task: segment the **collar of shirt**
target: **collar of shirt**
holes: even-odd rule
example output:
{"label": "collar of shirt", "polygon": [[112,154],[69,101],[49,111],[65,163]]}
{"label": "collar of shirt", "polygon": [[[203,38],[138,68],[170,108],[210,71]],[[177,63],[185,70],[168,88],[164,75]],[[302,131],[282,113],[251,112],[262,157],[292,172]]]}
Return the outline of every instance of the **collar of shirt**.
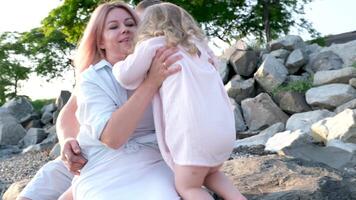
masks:
{"label": "collar of shirt", "polygon": [[98,70],[104,67],[108,67],[112,68],[112,66],[109,62],[104,59],[102,59],[102,60],[98,62],[98,63],[93,66],[93,69],[97,71]]}

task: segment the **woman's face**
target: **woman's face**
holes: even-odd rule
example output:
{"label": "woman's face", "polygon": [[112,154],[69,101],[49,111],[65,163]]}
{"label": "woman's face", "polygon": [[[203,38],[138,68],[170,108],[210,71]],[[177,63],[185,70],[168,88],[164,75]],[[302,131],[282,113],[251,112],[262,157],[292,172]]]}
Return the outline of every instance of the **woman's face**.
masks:
{"label": "woman's face", "polygon": [[133,47],[133,43],[134,35],[137,29],[137,25],[133,17],[125,10],[121,8],[113,8],[108,14],[106,18],[101,41],[100,46],[101,49],[105,49],[105,56],[108,61],[112,64],[124,59],[130,52]]}

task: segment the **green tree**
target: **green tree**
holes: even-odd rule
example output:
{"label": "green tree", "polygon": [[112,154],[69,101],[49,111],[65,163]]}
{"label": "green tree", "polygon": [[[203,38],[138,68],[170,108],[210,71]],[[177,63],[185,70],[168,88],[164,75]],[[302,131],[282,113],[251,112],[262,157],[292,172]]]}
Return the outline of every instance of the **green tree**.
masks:
{"label": "green tree", "polygon": [[72,51],[74,50],[75,46],[74,44],[67,41],[66,35],[62,32],[58,30],[45,31],[43,28],[36,28],[28,32],[23,33],[20,41],[25,47],[26,56],[30,59],[33,64],[33,70],[38,75],[46,77],[50,79],[60,76],[62,76],[62,72],[70,69],[74,69],[72,65],[71,58]]}
{"label": "green tree", "polygon": [[303,7],[314,0],[248,0],[247,3],[247,13],[239,25],[241,36],[252,35],[256,36],[258,40],[264,42],[268,42],[278,37],[282,34],[288,34],[291,27],[296,27],[299,31],[305,30],[313,37],[318,37],[320,34],[312,27],[311,23],[306,20],[303,16],[305,13]]}
{"label": "green tree", "polygon": [[18,91],[19,82],[28,79],[29,72],[31,72],[28,60],[25,55],[26,53],[25,48],[21,42],[18,41],[22,34],[15,32],[6,32],[0,35],[0,104],[2,104],[8,99],[16,96]]}

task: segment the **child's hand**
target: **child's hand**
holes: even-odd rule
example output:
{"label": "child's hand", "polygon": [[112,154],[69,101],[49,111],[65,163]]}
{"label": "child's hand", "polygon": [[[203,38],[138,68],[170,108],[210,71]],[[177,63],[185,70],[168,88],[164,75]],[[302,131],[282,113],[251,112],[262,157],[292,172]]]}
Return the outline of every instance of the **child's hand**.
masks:
{"label": "child's hand", "polygon": [[158,88],[160,87],[163,82],[167,77],[180,71],[182,67],[178,65],[170,66],[175,63],[183,57],[180,55],[174,55],[178,52],[178,48],[172,47],[171,48],[165,47],[160,47],[156,52],[156,54],[152,61],[149,72],[148,71],[147,81],[153,84]]}

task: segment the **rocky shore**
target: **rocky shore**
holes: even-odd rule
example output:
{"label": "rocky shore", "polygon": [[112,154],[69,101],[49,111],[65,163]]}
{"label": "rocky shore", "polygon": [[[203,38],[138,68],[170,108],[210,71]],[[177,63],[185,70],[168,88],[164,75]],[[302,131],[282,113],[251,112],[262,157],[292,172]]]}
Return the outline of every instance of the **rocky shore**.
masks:
{"label": "rocky shore", "polygon": [[[235,185],[251,200],[356,200],[356,41],[324,47],[306,43],[298,36],[289,35],[269,43],[268,48],[261,50],[252,49],[244,41],[239,41],[228,49],[220,59],[219,71],[234,109],[237,141],[231,159],[225,162],[223,169],[233,180]],[[59,149],[55,123],[59,112],[70,96],[69,91],[63,91],[57,101],[42,108],[40,112],[34,110],[28,99],[21,97],[11,100],[0,107],[0,192],[4,200],[13,200],[41,166],[59,155]]]}

